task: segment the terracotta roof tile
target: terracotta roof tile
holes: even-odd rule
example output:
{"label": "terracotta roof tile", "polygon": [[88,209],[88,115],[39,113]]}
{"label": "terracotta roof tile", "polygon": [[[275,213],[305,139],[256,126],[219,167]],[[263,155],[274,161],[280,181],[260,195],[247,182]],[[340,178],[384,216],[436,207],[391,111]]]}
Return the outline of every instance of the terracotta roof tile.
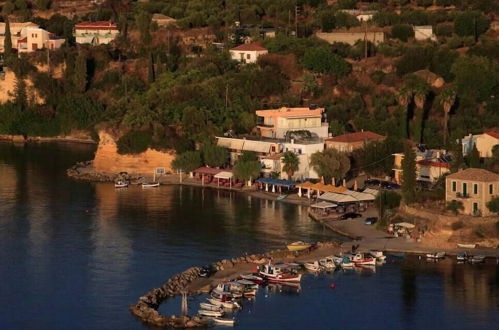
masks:
{"label": "terracotta roof tile", "polygon": [[485,132],[485,134],[486,134],[493,137],[497,139],[499,139],[499,133],[492,132],[488,131],[490,132]]}
{"label": "terracotta roof tile", "polygon": [[93,22],[89,21],[85,21],[79,23],[75,25],[75,29],[84,29],[88,28],[93,29],[99,28],[110,29],[118,29],[117,24],[110,21],[97,21]]}
{"label": "terracotta roof tile", "polygon": [[362,131],[364,132],[359,132],[349,133],[341,135],[326,139],[326,141],[335,142],[342,142],[349,143],[367,141],[374,141],[384,139],[385,137],[381,135],[368,131]]}
{"label": "terracotta roof tile", "polygon": [[499,174],[494,173],[483,169],[475,168],[469,168],[449,175],[447,178],[452,179],[466,180],[484,182],[490,182],[499,181]]}
{"label": "terracotta roof tile", "polygon": [[450,164],[448,163],[441,162],[428,160],[420,160],[416,162],[416,163],[420,165],[427,166],[437,167],[444,168],[450,168]]}
{"label": "terracotta roof tile", "polygon": [[231,49],[231,50],[242,51],[266,51],[267,49],[260,45],[260,44],[256,42],[254,43],[246,44],[242,44],[236,47],[232,48]]}

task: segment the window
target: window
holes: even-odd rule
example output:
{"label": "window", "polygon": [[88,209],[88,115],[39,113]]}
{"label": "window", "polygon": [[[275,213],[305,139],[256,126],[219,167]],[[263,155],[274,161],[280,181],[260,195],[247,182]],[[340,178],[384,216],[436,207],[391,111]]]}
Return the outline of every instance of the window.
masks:
{"label": "window", "polygon": [[462,186],[462,192],[463,196],[466,196],[467,194],[467,183],[463,183]]}
{"label": "window", "polygon": [[452,181],[452,191],[455,192],[457,191],[457,185],[456,181]]}
{"label": "window", "polygon": [[493,184],[489,184],[489,194],[492,195],[493,193]]}
{"label": "window", "polygon": [[473,192],[475,195],[478,194],[478,184],[473,184]]}
{"label": "window", "polygon": [[247,54],[247,58],[248,60],[251,59],[251,54]]}

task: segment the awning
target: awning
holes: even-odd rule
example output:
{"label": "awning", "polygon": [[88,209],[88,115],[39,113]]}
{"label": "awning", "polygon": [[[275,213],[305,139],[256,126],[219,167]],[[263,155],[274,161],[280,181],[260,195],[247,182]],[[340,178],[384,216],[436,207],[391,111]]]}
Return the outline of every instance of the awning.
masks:
{"label": "awning", "polygon": [[332,185],[324,184],[319,182],[319,183],[314,184],[312,188],[311,186],[311,189],[320,191],[324,192],[343,193],[347,190],[345,187],[341,186],[337,187]]}
{"label": "awning", "polygon": [[351,196],[355,198],[359,201],[373,201],[375,200],[375,196],[372,195],[367,193],[354,191],[352,190],[346,190],[346,191],[342,193]]}
{"label": "awning", "polygon": [[255,180],[255,181],[260,183],[273,185],[291,187],[296,186],[296,182],[294,181],[288,180],[284,180],[268,178],[259,178]]}
{"label": "awning", "polygon": [[218,146],[230,149],[237,150],[242,150],[245,140],[243,139],[227,138],[221,137],[217,137],[217,144]]}
{"label": "awning", "polygon": [[309,181],[305,181],[307,182],[300,183],[296,185],[296,187],[300,188],[309,189],[310,189],[315,185],[311,182]]}
{"label": "awning", "polygon": [[214,176],[214,178],[221,179],[231,179],[233,177],[233,173],[231,173],[233,172],[223,171],[219,173]]}
{"label": "awning", "polygon": [[261,141],[243,140],[244,142],[242,149],[244,151],[252,151],[260,153],[270,153],[270,149],[273,144],[274,143],[265,142]]}
{"label": "awning", "polygon": [[394,226],[397,226],[409,229],[411,229],[415,228],[415,225],[410,223],[405,222],[401,222],[399,223],[395,223]]}
{"label": "awning", "polygon": [[379,193],[379,190],[374,189],[370,188],[365,188],[367,189],[364,189],[363,193],[365,193],[370,194],[376,197]]}
{"label": "awning", "polygon": [[358,200],[351,196],[343,194],[339,194],[331,192],[328,192],[323,194],[318,197],[319,200],[330,201],[338,204],[343,203],[353,203],[358,202]]}
{"label": "awning", "polygon": [[219,169],[207,167],[201,167],[193,171],[193,173],[198,174],[211,175],[213,176],[223,171],[222,169]]}
{"label": "awning", "polygon": [[332,208],[337,207],[337,205],[333,203],[323,201],[315,204],[313,204],[309,207],[315,208],[322,209]]}

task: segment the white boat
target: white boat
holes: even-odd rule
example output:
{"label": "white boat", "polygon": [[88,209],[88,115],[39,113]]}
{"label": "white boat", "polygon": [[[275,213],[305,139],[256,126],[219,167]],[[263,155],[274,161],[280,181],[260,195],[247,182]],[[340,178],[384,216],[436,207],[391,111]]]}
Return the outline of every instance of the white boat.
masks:
{"label": "white boat", "polygon": [[258,285],[253,282],[254,281],[244,279],[240,279],[235,282],[241,285],[245,288],[252,288],[257,289],[258,287]]}
{"label": "white boat", "polygon": [[120,180],[118,180],[118,181],[114,183],[114,187],[117,188],[125,188],[129,186],[128,182]]}
{"label": "white boat", "polygon": [[208,298],[207,301],[214,305],[224,307],[222,308],[233,309],[240,308],[240,306],[237,302],[233,301],[224,301],[214,298]]}
{"label": "white boat", "polygon": [[466,261],[472,258],[474,256],[469,255],[465,252],[463,253],[459,253],[456,257],[457,261],[462,261],[460,262]]}
{"label": "white boat", "polygon": [[265,280],[264,278],[253,274],[241,274],[240,277],[244,280],[248,280],[254,283],[259,284],[264,284]]}
{"label": "white boat", "polygon": [[350,255],[350,260],[356,265],[362,265],[375,266],[376,264],[376,259],[370,256],[364,255],[364,253],[357,253],[351,256]]}
{"label": "white boat", "polygon": [[233,326],[234,326],[235,322],[236,322],[235,319],[231,319],[225,318],[215,317],[217,318],[213,318],[214,323],[218,325]]}
{"label": "white boat", "polygon": [[445,257],[446,253],[444,252],[436,252],[434,253],[430,253],[426,254],[426,257],[429,259],[443,259]]}
{"label": "white boat", "polygon": [[284,194],[283,195],[279,195],[276,199],[278,201],[282,200],[288,197],[288,195]]}
{"label": "white boat", "polygon": [[142,188],[146,188],[159,187],[159,182],[150,182],[146,183],[142,183]]}
{"label": "white boat", "polygon": [[328,270],[331,270],[336,268],[336,265],[333,258],[335,257],[327,257],[319,260],[319,265],[324,268]]}
{"label": "white boat", "polygon": [[222,311],[218,311],[206,310],[202,309],[198,311],[198,314],[202,316],[216,317],[220,317],[223,316],[223,312]]}
{"label": "white boat", "polygon": [[462,244],[458,243],[457,246],[461,248],[473,249],[476,248],[476,244]]}
{"label": "white boat", "polygon": [[205,310],[216,311],[221,311],[221,306],[214,305],[209,303],[200,303],[200,305],[201,309]]}
{"label": "white boat", "polygon": [[485,260],[486,256],[480,255],[476,255],[472,257],[469,260],[470,262],[474,264],[477,263],[483,263]]}
{"label": "white boat", "polygon": [[341,265],[342,268],[347,269],[351,269],[355,267],[355,265],[348,257],[344,257],[342,260]]}
{"label": "white boat", "polygon": [[315,262],[308,262],[304,263],[304,265],[305,269],[306,269],[313,272],[317,272],[321,270],[321,266],[320,266],[318,261],[313,261]]}
{"label": "white boat", "polygon": [[259,274],[271,281],[286,282],[300,282],[302,274],[297,274],[295,270],[296,266],[287,265],[283,264],[277,265],[273,265],[269,264],[263,265],[260,270]]}
{"label": "white boat", "polygon": [[370,250],[370,254],[379,261],[384,261],[386,258],[382,251],[378,250]]}

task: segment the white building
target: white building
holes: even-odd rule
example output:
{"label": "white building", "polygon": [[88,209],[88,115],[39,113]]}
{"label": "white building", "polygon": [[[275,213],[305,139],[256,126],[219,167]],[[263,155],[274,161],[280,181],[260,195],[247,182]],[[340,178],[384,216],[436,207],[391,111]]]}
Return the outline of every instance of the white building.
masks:
{"label": "white building", "polygon": [[17,40],[17,45],[18,53],[27,53],[35,51],[41,49],[47,49],[52,50],[59,49],[65,41],[63,38],[56,37],[55,35],[45,30],[38,27],[27,27],[25,30],[25,36]]}
{"label": "white building", "polygon": [[414,26],[415,39],[421,41],[429,39],[432,40],[436,40],[436,37],[433,32],[433,28],[430,24],[426,26]]}
{"label": "white building", "polygon": [[354,9],[342,9],[340,11],[356,17],[357,20],[361,22],[366,22],[372,20],[373,16],[378,12],[376,11],[366,11]]}
{"label": "white building", "polygon": [[76,43],[81,44],[90,44],[95,45],[108,44],[115,39],[119,34],[118,25],[110,21],[103,21],[91,22],[87,21],[75,25],[74,30],[74,35],[76,39]]}
{"label": "white building", "polygon": [[282,170],[284,163],[280,160],[280,170],[282,179],[298,179],[302,180],[310,178],[311,179],[318,179],[319,177],[317,173],[310,164],[311,159],[311,155],[316,152],[322,152],[324,149],[324,142],[320,140],[308,142],[296,142],[292,139],[291,142],[283,142],[283,152],[291,151],[298,155],[299,163],[299,168],[294,174],[293,178],[288,178],[287,174]]}
{"label": "white building", "polygon": [[471,134],[463,138],[461,142],[462,144],[463,155],[468,155],[474,147],[475,145],[481,157],[484,158],[492,157],[492,151],[495,145],[499,145],[499,133],[491,132],[486,132],[482,134],[473,135]]}
{"label": "white building", "polygon": [[231,49],[230,50],[231,58],[238,61],[242,63],[256,63],[259,56],[269,53],[268,50],[259,44],[255,42],[256,43],[244,44],[240,45]]}

